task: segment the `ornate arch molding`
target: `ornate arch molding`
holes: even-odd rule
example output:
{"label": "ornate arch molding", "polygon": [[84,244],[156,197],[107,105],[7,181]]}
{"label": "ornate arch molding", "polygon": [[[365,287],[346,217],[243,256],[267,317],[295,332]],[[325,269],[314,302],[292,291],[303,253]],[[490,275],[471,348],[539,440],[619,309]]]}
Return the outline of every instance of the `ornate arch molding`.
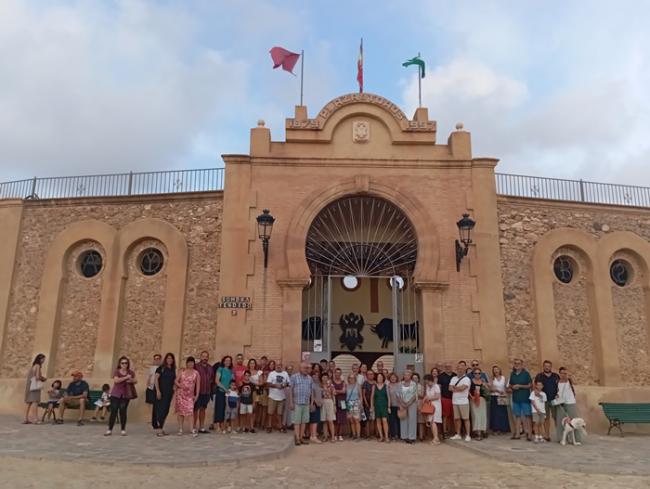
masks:
{"label": "ornate arch molding", "polygon": [[[48,376],[53,374],[55,361],[54,340],[57,333],[57,327],[60,310],[62,282],[65,272],[65,268],[70,252],[74,246],[83,241],[95,241],[103,247],[106,254],[106,265],[102,287],[102,305],[109,287],[110,278],[116,268],[115,251],[115,245],[116,230],[106,223],[95,220],[75,222],[59,232],[48,249],[43,271],[41,282],[38,312],[33,349],[34,356],[38,353],[45,353],[48,357]],[[100,312],[100,329],[103,322]]]}
{"label": "ornate arch molding", "polygon": [[[117,236],[116,250],[119,257],[119,276],[116,281],[119,300],[117,304],[118,309],[123,296],[125,283],[128,278],[128,271],[127,260],[132,249],[140,242],[145,239],[154,239],[163,243],[167,250],[168,256],[165,272],[168,278],[166,287],[162,337],[162,352],[172,351],[176,356],[180,353],[183,334],[184,311],[188,262],[188,247],[184,236],[178,229],[168,222],[160,219],[149,218],[133,221],[120,230]],[[117,340],[118,325],[120,321],[120,310],[115,310],[115,320],[112,337],[111,362],[112,362]]]}
{"label": "ornate arch molding", "polygon": [[330,187],[318,194],[304,199],[297,208],[302,210],[294,214],[285,234],[285,258],[284,269],[278,272],[278,281],[281,285],[293,283],[308,283],[310,273],[305,254],[306,239],[309,228],[319,212],[329,204],[340,198],[356,194],[372,195],[385,199],[400,209],[412,223],[418,238],[418,254],[414,274],[416,282],[433,283],[440,281],[438,276],[439,262],[439,235],[433,221],[424,208],[415,198],[405,195],[391,187],[374,182],[367,176],[358,177]]}

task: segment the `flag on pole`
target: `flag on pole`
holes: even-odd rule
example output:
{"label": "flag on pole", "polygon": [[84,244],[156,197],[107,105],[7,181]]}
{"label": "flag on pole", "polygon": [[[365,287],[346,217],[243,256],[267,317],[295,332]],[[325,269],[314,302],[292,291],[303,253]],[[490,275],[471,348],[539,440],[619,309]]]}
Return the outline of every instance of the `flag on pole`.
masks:
{"label": "flag on pole", "polygon": [[357,66],[357,79],[359,86],[359,93],[363,93],[363,40],[361,37],[359,56]]}
{"label": "flag on pole", "polygon": [[283,70],[287,71],[293,74],[293,69],[301,55],[301,54],[292,52],[280,47],[275,46],[270,51],[271,57],[274,64],[272,69],[275,69],[281,66]]}
{"label": "flag on pole", "polygon": [[419,74],[421,78],[425,78],[425,62],[421,59],[419,55],[415,57],[408,60],[403,63],[402,64],[403,67],[407,67],[411,65],[417,65],[419,68]]}

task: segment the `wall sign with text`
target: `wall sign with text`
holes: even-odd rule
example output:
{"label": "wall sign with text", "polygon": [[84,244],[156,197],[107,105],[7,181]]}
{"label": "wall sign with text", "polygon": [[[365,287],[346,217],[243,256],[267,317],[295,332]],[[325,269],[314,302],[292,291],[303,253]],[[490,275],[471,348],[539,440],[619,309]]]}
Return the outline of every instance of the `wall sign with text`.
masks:
{"label": "wall sign with text", "polygon": [[225,296],[220,298],[220,301],[218,305],[219,308],[238,309],[252,309],[252,303],[250,297],[235,296]]}

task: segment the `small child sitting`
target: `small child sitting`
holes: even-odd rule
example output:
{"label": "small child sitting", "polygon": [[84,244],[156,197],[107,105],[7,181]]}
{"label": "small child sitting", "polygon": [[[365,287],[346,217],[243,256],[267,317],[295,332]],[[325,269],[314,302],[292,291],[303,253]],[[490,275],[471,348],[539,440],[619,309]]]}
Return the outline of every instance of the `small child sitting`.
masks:
{"label": "small child sitting", "polygon": [[232,421],[238,419],[239,403],[239,395],[236,383],[233,379],[230,385],[230,390],[226,394],[226,401],[225,418],[226,432],[231,434],[232,428]]}
{"label": "small child sitting", "polygon": [[102,392],[101,396],[95,403],[96,408],[95,409],[93,417],[90,419],[93,421],[97,421],[97,417],[101,410],[100,420],[104,420],[108,409],[110,406],[110,385],[105,383],[102,387]]}
{"label": "small child sitting", "polygon": [[59,406],[60,401],[64,396],[64,392],[62,388],[62,384],[60,380],[55,380],[51,385],[51,387],[48,391],[48,403],[46,412],[44,413],[43,422],[47,416],[48,421],[53,416],[53,423],[57,421],[55,408]]}

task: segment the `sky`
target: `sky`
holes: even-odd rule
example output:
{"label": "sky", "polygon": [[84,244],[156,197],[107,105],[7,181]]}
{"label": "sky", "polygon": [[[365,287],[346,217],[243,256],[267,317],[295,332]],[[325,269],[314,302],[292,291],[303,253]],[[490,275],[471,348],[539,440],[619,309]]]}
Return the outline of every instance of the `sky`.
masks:
{"label": "sky", "polygon": [[499,157],[498,172],[650,185],[650,2],[585,0],[436,1],[408,0],[375,1],[173,0],[84,0],[74,1],[0,0],[0,182],[31,177],[210,167],[222,166],[221,153],[248,153],[249,129],[263,118],[275,141],[284,139],[284,120],[299,102],[299,78],[273,68],[268,51],[274,45],[305,52],[305,104],[313,117],[328,100],[357,90],[356,67],[360,37],[364,39],[365,91],[387,97],[411,116],[417,105],[417,70],[400,64],[420,51],[428,70],[422,82],[423,104],[438,123],[438,140],[443,143],[458,121],[472,134],[474,156]]}

